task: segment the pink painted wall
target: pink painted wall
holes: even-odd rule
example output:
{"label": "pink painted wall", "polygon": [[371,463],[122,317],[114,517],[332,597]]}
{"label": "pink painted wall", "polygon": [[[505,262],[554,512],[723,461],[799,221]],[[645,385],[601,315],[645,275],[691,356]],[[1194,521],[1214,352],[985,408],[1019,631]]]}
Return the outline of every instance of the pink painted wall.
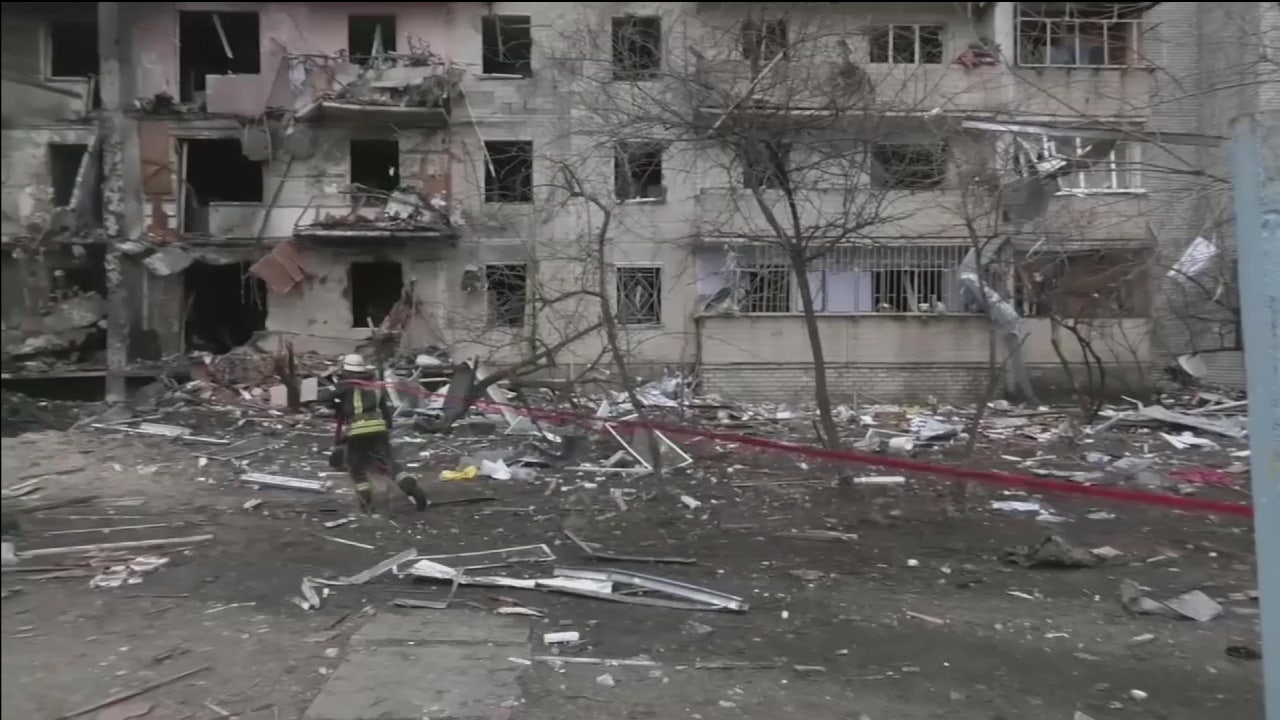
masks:
{"label": "pink painted wall", "polygon": [[455,16],[450,2],[393,2],[349,3],[345,2],[247,3],[178,2],[174,3],[148,3],[146,15],[135,25],[134,45],[138,95],[146,98],[164,91],[176,97],[178,93],[178,11],[260,11],[262,74],[269,83],[285,52],[334,54],[347,48],[347,16],[352,15],[395,15],[397,19],[397,47],[404,50],[406,34],[425,41],[434,51],[448,57],[454,57]]}

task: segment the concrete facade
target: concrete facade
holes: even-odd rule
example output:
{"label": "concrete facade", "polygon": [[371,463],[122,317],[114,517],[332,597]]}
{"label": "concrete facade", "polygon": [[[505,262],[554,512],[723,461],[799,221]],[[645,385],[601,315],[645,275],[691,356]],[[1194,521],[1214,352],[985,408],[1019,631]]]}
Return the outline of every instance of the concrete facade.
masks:
{"label": "concrete facade", "polygon": [[[575,337],[556,357],[559,373],[599,362],[607,337],[587,330],[600,319],[600,296],[617,309],[618,276],[660,279],[651,318],[621,327],[618,339],[632,368],[697,367],[707,388],[733,398],[807,400],[812,394],[812,360],[797,293],[764,311],[705,312],[703,301],[725,288],[726,249],[770,231],[715,143],[683,145],[662,155],[661,198],[615,202],[611,151],[601,149],[602,114],[582,89],[593,59],[608,58],[611,21],[629,15],[660,18],[664,64],[695,69],[715,88],[745,88],[752,77],[728,36],[748,18],[783,18],[794,35],[816,30],[844,37],[830,67],[852,60],[884,99],[875,142],[920,143],[945,138],[952,161],[937,188],[882,193],[879,220],[862,230],[842,269],[809,273],[824,290],[818,320],[834,396],[971,401],[986,383],[991,357],[988,320],[963,310],[953,268],[974,239],[967,189],[975,178],[1005,172],[1002,135],[959,127],[966,118],[1221,135],[1232,116],[1280,101],[1258,56],[1276,50],[1264,32],[1241,36],[1231,28],[1280,28],[1273,3],[1233,3],[1221,14],[1208,3],[1166,3],[1116,21],[1108,32],[1133,32],[1103,65],[1023,58],[1027,3],[763,3],[122,3],[119,71],[136,102],[128,110],[129,172],[123,199],[142,212],[141,251],[127,268],[132,330],[156,357],[240,343],[248,330],[290,337],[299,350],[346,352],[373,337],[366,310],[398,294],[407,306],[400,347],[409,353],[433,344],[499,366]],[[1189,324],[1187,291],[1165,276],[1196,235],[1215,235],[1229,253],[1230,227],[1220,222],[1222,151],[1145,141],[1114,165],[1142,168],[1113,187],[1065,187],[1034,222],[1013,226],[992,220],[992,235],[1011,238],[1015,251],[1152,253],[1141,273],[1126,272],[1127,310],[1089,321],[1085,330],[1119,391],[1135,392],[1177,353],[1234,346],[1230,311]],[[92,143],[98,127],[79,81],[49,80],[50,16],[34,8],[13,12],[5,5],[4,241],[10,245],[51,222],[50,143]],[[396,184],[416,198],[426,222],[411,229],[379,219],[395,200],[363,206],[349,190],[377,149],[392,154]],[[1055,331],[1049,318],[1027,317],[1026,361],[1036,383],[1050,393],[1063,388],[1081,350]],[[486,174],[497,174],[489,149],[504,142],[532,142],[532,177],[525,202],[487,202]],[[529,28],[531,73],[487,73],[483,55],[491,14]],[[875,62],[876,27],[939,28],[938,62]],[[947,310],[888,307],[886,284],[897,264],[929,268],[929,285],[910,294],[932,293]],[[799,221],[819,227],[872,178],[845,173],[828,189],[808,190]],[[383,47],[408,58],[363,74],[348,61],[357,24],[383,17]],[[281,287],[258,283],[249,267],[285,243],[305,276]],[[202,323],[226,305],[213,282],[234,283],[253,323]],[[521,288],[498,271],[525,265],[525,309],[496,321],[495,304]],[[30,273],[5,259],[5,326],[30,311],[7,281]],[[181,248],[189,267],[145,271],[141,262],[158,248]],[[609,196],[607,213],[565,190],[569,176]],[[199,175],[215,165],[239,179],[213,187]],[[403,97],[448,82],[444,103]],[[960,63],[972,47],[985,47],[990,63]],[[202,46],[213,46],[213,59],[191,60]],[[10,80],[19,76],[40,80],[40,88]],[[995,283],[1012,293],[1011,275]]]}

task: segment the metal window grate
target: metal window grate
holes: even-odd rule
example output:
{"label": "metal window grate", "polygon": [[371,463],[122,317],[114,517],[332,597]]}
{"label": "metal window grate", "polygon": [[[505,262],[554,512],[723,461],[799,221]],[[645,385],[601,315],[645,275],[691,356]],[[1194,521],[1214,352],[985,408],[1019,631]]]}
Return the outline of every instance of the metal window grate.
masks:
{"label": "metal window grate", "polygon": [[744,293],[740,311],[746,313],[787,313],[792,311],[791,271],[784,265],[768,265],[743,268],[739,270],[740,283]]}
{"label": "metal window grate", "polygon": [[630,325],[661,325],[661,267],[624,266],[616,269],[617,316],[619,324]]}

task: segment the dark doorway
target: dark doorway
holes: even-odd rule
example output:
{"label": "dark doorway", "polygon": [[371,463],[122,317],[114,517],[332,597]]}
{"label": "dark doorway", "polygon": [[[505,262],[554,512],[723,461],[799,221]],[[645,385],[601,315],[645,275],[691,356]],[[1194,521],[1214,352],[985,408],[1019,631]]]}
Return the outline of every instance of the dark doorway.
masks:
{"label": "dark doorway", "polygon": [[257,74],[261,71],[259,17],[258,12],[179,12],[179,29],[180,101],[190,102],[196,99],[196,94],[206,92],[206,75],[239,74]]}
{"label": "dark doorway", "polygon": [[349,287],[352,310],[352,327],[376,327],[383,321],[402,296],[404,288],[403,272],[400,264],[395,262],[374,261],[370,262],[355,262],[350,265],[349,278]]}
{"label": "dark doorway", "polygon": [[265,329],[266,315],[266,288],[264,283],[249,273],[247,262],[219,265],[195,262],[185,272],[185,291],[187,310],[185,325],[185,340],[187,349],[223,354],[248,342],[255,333]]}
{"label": "dark doorway", "polygon": [[76,183],[80,168],[88,146],[83,144],[64,144],[52,143],[48,146],[51,182],[53,194],[53,203],[55,207],[67,207],[72,203]]}
{"label": "dark doorway", "polygon": [[184,142],[185,162],[185,198],[183,220],[183,232],[208,232],[207,208],[211,202],[232,202],[263,203],[265,183],[263,163],[252,161],[243,155],[240,140],[225,139],[188,140]]}
{"label": "dark doorway", "polygon": [[400,161],[399,146],[397,140],[350,140],[350,174],[351,184],[383,191],[389,193],[393,192],[398,188],[400,181],[399,165]]}

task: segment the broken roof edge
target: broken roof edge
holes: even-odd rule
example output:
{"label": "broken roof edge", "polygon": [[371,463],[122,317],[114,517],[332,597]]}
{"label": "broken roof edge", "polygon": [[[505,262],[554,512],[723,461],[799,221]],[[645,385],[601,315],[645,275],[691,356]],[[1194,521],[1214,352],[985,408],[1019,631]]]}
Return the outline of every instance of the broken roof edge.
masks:
{"label": "broken roof edge", "polygon": [[872,107],[856,111],[842,110],[833,110],[821,107],[790,107],[770,105],[747,105],[726,108],[716,106],[698,105],[697,113],[716,116],[764,114],[772,114],[780,116],[800,115],[813,117],[850,118],[898,117],[919,118],[940,118],[960,120],[971,119],[993,119],[999,116],[995,111],[982,111],[936,108],[927,110],[897,109],[890,107],[879,109]]}
{"label": "broken roof edge", "polygon": [[314,226],[299,226],[294,229],[293,238],[301,240],[346,239],[388,239],[393,240],[436,239],[456,243],[461,236],[458,229],[446,226],[429,227],[423,226],[404,228],[392,228],[375,225],[363,225],[359,226],[330,227]]}
{"label": "broken roof edge", "polygon": [[1059,120],[1007,120],[1003,119],[991,121],[975,118],[962,121],[962,129],[1042,136],[1067,135],[1084,139],[1109,140],[1131,140],[1138,137],[1145,142],[1208,147],[1217,147],[1227,139],[1223,137],[1198,133],[1175,133],[1145,130],[1137,127],[1131,128],[1110,126],[1106,123],[1122,126],[1143,121],[1096,118],[1089,118],[1087,122],[1080,122],[1078,118],[1073,122],[1066,118]]}

